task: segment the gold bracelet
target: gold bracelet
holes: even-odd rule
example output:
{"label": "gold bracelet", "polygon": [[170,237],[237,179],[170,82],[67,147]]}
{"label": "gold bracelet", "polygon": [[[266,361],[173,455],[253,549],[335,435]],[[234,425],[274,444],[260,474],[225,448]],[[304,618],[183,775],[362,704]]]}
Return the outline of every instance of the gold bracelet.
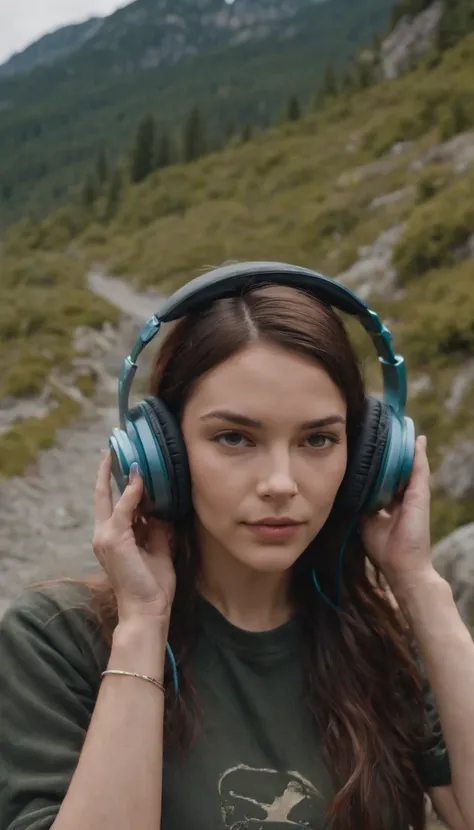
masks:
{"label": "gold bracelet", "polygon": [[151,683],[158,687],[165,694],[165,688],[163,684],[155,678],[150,676],[145,675],[132,672],[117,670],[107,670],[101,673],[103,678],[106,675],[120,675],[133,677],[137,678],[142,679]]}

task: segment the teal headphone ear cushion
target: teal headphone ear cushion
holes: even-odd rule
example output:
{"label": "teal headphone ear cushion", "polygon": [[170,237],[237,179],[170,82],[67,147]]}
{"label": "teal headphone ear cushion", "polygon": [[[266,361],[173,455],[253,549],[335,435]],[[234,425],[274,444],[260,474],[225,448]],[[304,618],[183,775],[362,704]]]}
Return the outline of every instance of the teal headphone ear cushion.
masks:
{"label": "teal headphone ear cushion", "polygon": [[168,518],[174,520],[182,519],[188,514],[191,508],[191,485],[189,467],[185,445],[178,424],[163,402],[157,398],[147,397],[141,404],[142,408],[160,448],[168,475],[171,493],[171,514]]}
{"label": "teal headphone ear cushion", "polygon": [[374,397],[366,397],[366,412],[357,443],[349,462],[345,477],[338,495],[338,501],[344,510],[348,510],[351,515],[362,514],[367,506],[374,501],[374,491],[380,476],[381,469],[384,462],[390,431],[390,423],[391,415],[387,404]]}

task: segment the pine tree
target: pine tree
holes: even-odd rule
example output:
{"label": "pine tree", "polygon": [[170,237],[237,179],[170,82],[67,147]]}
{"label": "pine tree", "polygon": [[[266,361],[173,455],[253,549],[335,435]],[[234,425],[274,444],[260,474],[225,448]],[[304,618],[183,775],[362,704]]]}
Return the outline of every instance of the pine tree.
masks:
{"label": "pine tree", "polygon": [[234,136],[236,131],[235,124],[233,120],[231,120],[226,124],[225,133],[225,137],[226,141],[231,141]]}
{"label": "pine tree", "polygon": [[131,181],[134,183],[139,183],[148,177],[154,168],[155,156],[155,122],[153,116],[148,114],[140,121],[138,128],[134,148],[132,152],[131,167]]}
{"label": "pine tree", "polygon": [[365,89],[371,86],[374,82],[376,78],[376,73],[373,60],[367,56],[368,57],[361,56],[356,64],[355,75],[356,84],[359,89]]}
{"label": "pine tree", "polygon": [[106,154],[104,150],[101,150],[99,154],[97,159],[96,170],[97,179],[100,187],[104,185],[108,178],[108,164]]}
{"label": "pine tree", "polygon": [[189,114],[184,126],[183,139],[183,158],[186,163],[193,161],[206,153],[206,142],[205,129],[202,116],[199,107],[195,106]]}
{"label": "pine tree", "polygon": [[119,204],[122,191],[122,186],[123,184],[121,172],[117,167],[113,172],[108,185],[104,217],[108,222],[115,216]]}
{"label": "pine tree", "polygon": [[356,87],[356,80],[354,76],[354,71],[352,67],[351,69],[347,69],[342,78],[341,83],[341,90],[346,93],[349,94],[353,93]]}
{"label": "pine tree", "polygon": [[324,99],[336,96],[338,91],[337,78],[333,66],[330,64],[328,64],[325,71],[322,83],[321,92]]}
{"label": "pine tree", "polygon": [[173,158],[171,142],[170,137],[167,131],[163,131],[159,139],[156,157],[156,167],[160,169],[168,166],[172,164]]}
{"label": "pine tree", "polygon": [[96,185],[93,177],[89,175],[86,179],[83,184],[81,195],[82,202],[84,206],[88,209],[92,207],[97,197]]}
{"label": "pine tree", "polygon": [[241,141],[242,143],[246,143],[251,140],[253,134],[253,130],[251,125],[247,123],[244,127],[242,133],[241,137]]}
{"label": "pine tree", "polygon": [[13,194],[13,186],[9,183],[4,182],[2,185],[2,197],[4,201],[8,201],[12,198]]}
{"label": "pine tree", "polygon": [[296,121],[300,119],[301,115],[301,109],[299,100],[296,94],[292,94],[288,102],[287,111],[287,120],[292,121]]}

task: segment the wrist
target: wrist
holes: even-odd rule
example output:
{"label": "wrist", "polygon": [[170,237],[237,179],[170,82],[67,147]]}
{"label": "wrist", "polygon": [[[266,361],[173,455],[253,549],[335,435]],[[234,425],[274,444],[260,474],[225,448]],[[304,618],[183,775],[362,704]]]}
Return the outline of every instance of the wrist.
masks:
{"label": "wrist", "polygon": [[412,604],[416,605],[425,598],[429,600],[433,600],[433,592],[451,592],[451,588],[449,584],[432,566],[419,570],[408,571],[407,573],[397,573],[387,577],[390,588],[398,604],[403,608],[409,608]]}
{"label": "wrist", "polygon": [[119,622],[113,633],[111,654],[107,668],[140,673],[153,676],[159,681],[163,680],[164,669],[168,631],[168,623],[160,620],[131,620],[126,622]]}

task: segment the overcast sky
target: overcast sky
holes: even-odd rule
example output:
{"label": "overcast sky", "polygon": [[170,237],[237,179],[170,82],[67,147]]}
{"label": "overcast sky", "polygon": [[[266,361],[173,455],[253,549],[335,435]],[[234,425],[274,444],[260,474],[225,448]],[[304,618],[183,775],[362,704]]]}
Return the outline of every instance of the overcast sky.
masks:
{"label": "overcast sky", "polygon": [[21,51],[32,42],[48,32],[70,23],[81,22],[92,16],[101,16],[109,14],[121,6],[127,5],[132,0],[0,0],[0,65],[14,52]]}

